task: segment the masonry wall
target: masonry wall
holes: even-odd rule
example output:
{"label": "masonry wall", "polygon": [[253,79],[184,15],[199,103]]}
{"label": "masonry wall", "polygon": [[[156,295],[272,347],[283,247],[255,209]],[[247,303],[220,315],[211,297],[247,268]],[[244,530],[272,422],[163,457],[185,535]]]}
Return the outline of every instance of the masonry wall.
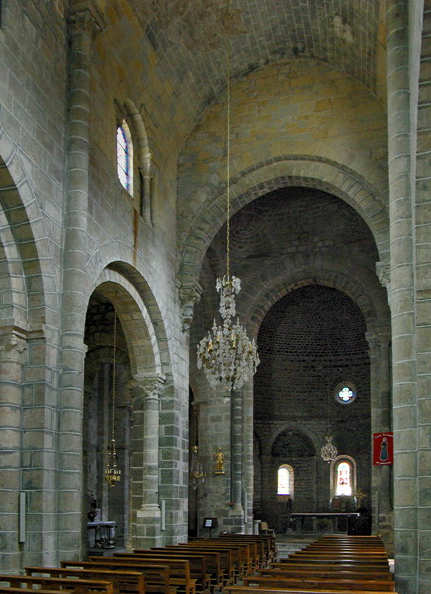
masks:
{"label": "masonry wall", "polygon": [[[329,464],[321,459],[320,451],[327,435],[331,435],[340,455],[351,456],[357,463],[357,488],[366,493],[365,505],[371,504],[371,438],[369,364],[364,322],[360,311],[348,297],[332,289],[310,285],[289,294],[273,306],[263,321],[259,334],[258,343],[261,360],[254,382],[255,398],[255,430],[261,445],[261,474],[255,475],[256,490],[262,496],[255,504],[255,514],[285,532],[288,528],[285,505],[277,497],[277,470],[280,464],[290,464],[294,470],[294,491],[292,511],[328,511],[331,507],[332,494]],[[349,404],[340,404],[334,397],[337,385],[342,381],[356,385],[357,398]]]}

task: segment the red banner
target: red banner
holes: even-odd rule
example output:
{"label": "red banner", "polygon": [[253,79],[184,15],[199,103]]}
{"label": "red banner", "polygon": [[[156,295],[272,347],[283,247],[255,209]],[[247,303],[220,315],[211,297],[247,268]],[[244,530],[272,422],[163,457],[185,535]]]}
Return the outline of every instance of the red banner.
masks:
{"label": "red banner", "polygon": [[373,436],[373,465],[393,465],[393,432],[385,432],[383,433],[375,433]]}

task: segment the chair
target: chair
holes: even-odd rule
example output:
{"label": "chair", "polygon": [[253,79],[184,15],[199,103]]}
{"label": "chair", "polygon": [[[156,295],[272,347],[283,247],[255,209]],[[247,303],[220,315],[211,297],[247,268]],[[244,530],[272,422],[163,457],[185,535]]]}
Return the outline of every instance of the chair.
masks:
{"label": "chair", "polygon": [[275,536],[274,530],[269,528],[268,523],[265,521],[261,521],[260,526],[260,533],[262,534]]}

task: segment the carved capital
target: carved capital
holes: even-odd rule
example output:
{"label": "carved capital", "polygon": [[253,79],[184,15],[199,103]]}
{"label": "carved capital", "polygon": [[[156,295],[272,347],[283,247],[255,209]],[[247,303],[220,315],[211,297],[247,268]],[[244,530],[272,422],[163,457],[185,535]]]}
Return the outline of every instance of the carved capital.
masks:
{"label": "carved capital", "polygon": [[105,28],[106,24],[103,15],[94,0],[76,0],[71,3],[69,11],[69,16],[68,20],[71,26],[72,31],[77,32],[86,32],[95,36]]}
{"label": "carved capital", "polygon": [[202,294],[202,288],[197,282],[196,284],[188,285],[184,284],[180,287],[179,292],[181,307],[181,314],[182,328],[183,332],[189,331],[193,317],[194,306],[199,302]]}
{"label": "carved capital", "polygon": [[379,356],[380,352],[381,342],[379,338],[377,333],[373,332],[366,332],[365,335],[368,345],[368,353],[371,358]]}
{"label": "carved capital", "polygon": [[388,302],[390,306],[390,304],[391,279],[390,278],[390,264],[386,262],[376,262],[376,272],[381,284],[387,290]]}
{"label": "carved capital", "polygon": [[134,375],[133,382],[131,382],[132,387],[135,398],[140,398],[146,400],[156,400],[158,401],[162,393],[166,379],[164,375],[156,373],[154,374],[138,374]]}
{"label": "carved capital", "polygon": [[379,332],[366,332],[365,337],[368,343],[369,347],[369,357],[375,357],[382,355],[382,350],[389,345],[390,337],[390,333],[385,331]]}
{"label": "carved capital", "polygon": [[7,362],[15,362],[20,364],[24,364],[24,354],[27,348],[27,337],[22,331],[16,328],[4,328],[0,330],[0,361]]}

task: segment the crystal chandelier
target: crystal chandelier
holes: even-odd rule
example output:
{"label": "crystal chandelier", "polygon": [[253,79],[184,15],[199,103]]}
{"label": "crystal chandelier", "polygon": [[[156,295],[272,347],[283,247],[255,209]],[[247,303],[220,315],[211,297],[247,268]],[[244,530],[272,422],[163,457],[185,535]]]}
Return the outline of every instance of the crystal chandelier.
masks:
{"label": "crystal chandelier", "polygon": [[202,466],[198,459],[198,446],[192,446],[191,450],[192,452],[191,464],[190,473],[190,483],[192,488],[196,490],[198,486],[204,482],[205,478]]}
{"label": "crystal chandelier", "polygon": [[121,471],[117,466],[117,459],[115,435],[115,414],[116,392],[116,350],[117,328],[117,318],[115,308],[114,310],[114,330],[113,351],[112,394],[112,421],[111,440],[108,446],[108,459],[104,474],[104,478],[108,483],[111,488],[121,479]]}
{"label": "crystal chandelier", "polygon": [[[227,148],[227,154],[226,209],[227,220],[226,225],[226,237],[227,241],[226,260],[227,264],[226,275],[216,280],[216,288],[220,295],[220,304],[219,311],[223,320],[222,325],[217,326],[215,318],[211,332],[199,342],[197,353],[198,357],[198,368],[203,369],[207,379],[213,388],[222,387],[228,392],[241,388],[248,379],[253,376],[260,361],[254,339],[250,341],[246,333],[246,329],[240,323],[238,317],[235,324],[232,320],[236,314],[235,296],[240,291],[241,285],[240,279],[230,274],[230,127],[230,58],[229,39],[227,38],[227,134],[226,142]],[[230,1],[228,7],[228,16],[230,16]]]}
{"label": "crystal chandelier", "polygon": [[332,437],[330,436],[326,436],[326,441],[324,445],[322,446],[321,451],[321,456],[323,460],[329,463],[336,458],[338,453],[337,449],[333,443],[332,442]]}

